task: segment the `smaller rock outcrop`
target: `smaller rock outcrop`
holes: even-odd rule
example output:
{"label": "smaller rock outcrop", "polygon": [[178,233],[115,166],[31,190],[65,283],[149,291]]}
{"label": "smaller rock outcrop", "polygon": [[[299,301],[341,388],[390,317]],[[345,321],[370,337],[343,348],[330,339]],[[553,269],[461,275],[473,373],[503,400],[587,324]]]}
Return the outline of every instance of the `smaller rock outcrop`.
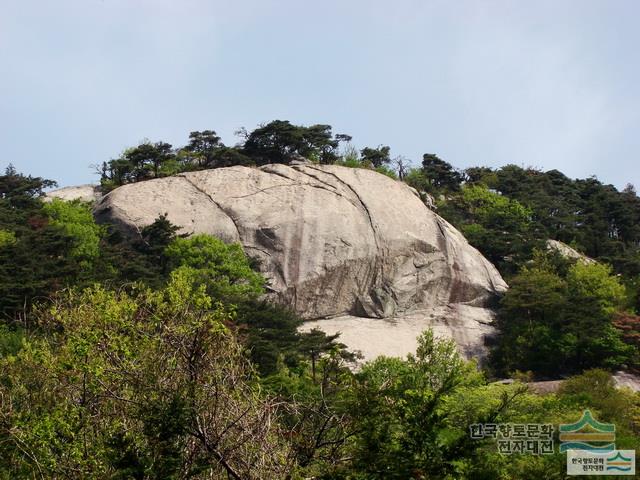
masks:
{"label": "smaller rock outcrop", "polygon": [[97,202],[102,198],[102,193],[99,186],[88,184],[83,185],[65,187],[46,193],[45,201],[49,200],[53,198],[58,198],[66,201],[79,200],[92,203]]}
{"label": "smaller rock outcrop", "polygon": [[621,371],[617,371],[613,376],[614,381],[617,387],[622,388],[628,388],[636,392],[640,392],[640,375],[634,374],[629,372]]}
{"label": "smaller rock outcrop", "polygon": [[552,251],[558,252],[562,257],[573,260],[578,260],[587,264],[597,263],[595,262],[597,261],[579,252],[573,248],[566,244],[560,241],[556,240],[549,239],[546,244],[547,246],[547,250]]}

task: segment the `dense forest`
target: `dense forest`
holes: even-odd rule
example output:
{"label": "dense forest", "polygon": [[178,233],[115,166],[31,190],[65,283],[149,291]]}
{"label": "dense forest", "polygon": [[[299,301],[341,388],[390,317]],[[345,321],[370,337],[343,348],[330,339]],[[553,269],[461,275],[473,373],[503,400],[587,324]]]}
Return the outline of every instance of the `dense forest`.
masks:
{"label": "dense forest", "polygon": [[[469,425],[483,423],[573,423],[587,407],[601,421],[615,423],[617,448],[637,448],[640,443],[640,394],[615,387],[611,373],[619,369],[639,371],[640,359],[640,200],[631,184],[621,191],[594,178],[574,180],[560,173],[510,165],[497,169],[476,167],[460,171],[434,154],[425,154],[418,165],[391,154],[390,146],[355,148],[349,135],[332,133],[330,125],[299,126],[276,120],[252,131],[239,130],[240,143],[227,147],[213,130],[190,133],[186,147],[146,141],[105,162],[100,168],[102,190],[186,171],[232,166],[304,161],[373,169],[408,184],[496,265],[511,287],[496,306],[498,334],[492,343],[489,363],[482,369],[460,357],[453,342],[436,339],[430,330],[421,335],[417,352],[403,359],[381,357],[352,370],[358,355],[348,351],[337,336],[297,331],[302,320],[286,308],[263,301],[266,283],[239,246],[206,235],[184,236],[163,215],[132,239],[110,225],[95,223],[90,203],[45,199],[44,192],[56,182],[18,172],[9,165],[0,182],[0,478],[155,479],[210,478],[255,479],[565,479],[565,455],[501,455],[492,439],[470,439]],[[528,380],[566,378],[559,392],[542,395],[527,387]],[[568,259],[547,246],[548,239],[564,242],[594,261]]]}

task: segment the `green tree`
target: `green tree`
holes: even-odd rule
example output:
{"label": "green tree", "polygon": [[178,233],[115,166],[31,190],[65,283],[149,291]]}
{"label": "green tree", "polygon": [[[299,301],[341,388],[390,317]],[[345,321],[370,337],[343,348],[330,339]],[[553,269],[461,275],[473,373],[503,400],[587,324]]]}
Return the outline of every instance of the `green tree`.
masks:
{"label": "green tree", "polygon": [[549,374],[557,373],[559,363],[564,366],[564,362],[571,354],[572,342],[563,335],[562,329],[563,317],[567,307],[567,283],[549,265],[540,265],[522,269],[520,273],[511,280],[509,289],[501,300],[497,324],[500,333],[498,347],[493,353],[493,366],[502,374],[507,374],[517,370],[525,371],[530,370],[538,373]]}
{"label": "green tree", "polygon": [[172,146],[165,142],[158,142],[154,143],[143,143],[136,147],[126,152],[125,158],[133,165],[133,171],[136,181],[144,180],[150,177],[157,178],[161,176],[161,168],[173,157]]}
{"label": "green tree", "polygon": [[517,201],[490,190],[483,184],[463,185],[460,191],[451,195],[449,199],[439,205],[439,212],[461,230],[472,245],[477,248],[493,263],[497,266],[503,275],[513,274],[518,267],[531,258],[533,248],[539,244],[532,230],[532,211]]}
{"label": "green tree", "polygon": [[[147,259],[157,266],[160,272],[165,273],[167,269],[167,259],[165,256],[165,250],[175,239],[179,237],[177,233],[181,228],[172,224],[168,219],[166,213],[161,215],[151,224],[144,227],[140,232],[140,240],[134,245],[138,250],[148,257]],[[183,239],[186,235],[181,236]]]}
{"label": "green tree", "polygon": [[265,382],[268,386],[286,406],[280,419],[289,437],[292,456],[299,468],[297,473],[302,478],[343,478],[337,472],[349,457],[351,442],[356,432],[357,420],[348,410],[349,396],[353,393],[354,376],[346,366],[348,361],[337,345],[317,360],[315,378],[308,375],[308,370],[297,370],[280,369],[278,373],[267,378]]}
{"label": "green tree", "polygon": [[353,394],[353,414],[358,422],[353,455],[352,470],[357,473],[352,478],[384,479],[443,478],[454,472],[452,462],[460,458],[460,445],[467,441],[467,430],[454,432],[447,429],[447,413],[442,407],[446,398],[464,385],[477,383],[481,380],[474,372],[474,367],[464,362],[459,356],[453,341],[436,340],[430,330],[419,337],[417,354],[405,360],[381,357],[363,367],[357,376],[358,384]]}
{"label": "green tree", "polygon": [[430,188],[429,181],[421,168],[410,168],[406,174],[404,178],[405,183],[414,188],[423,195],[431,190]]}
{"label": "green tree", "polygon": [[613,368],[625,363],[633,354],[633,347],[623,343],[621,333],[613,326],[614,314],[623,304],[625,297],[625,290],[617,277],[612,274],[611,267],[600,263],[588,264],[578,262],[569,269],[567,276],[568,301],[571,306],[567,311],[565,331],[575,339],[576,347],[574,362],[581,368],[602,366]]}
{"label": "green tree", "polygon": [[0,229],[3,233],[3,242],[0,248],[0,316],[11,319],[18,317],[25,318],[35,299],[45,300],[58,290],[74,283],[79,272],[77,258],[73,257],[72,252],[77,252],[78,238],[70,235],[60,226],[53,223],[44,209],[42,199],[44,189],[55,185],[55,182],[37,177],[26,176],[18,173],[10,166],[0,178]]}
{"label": "green tree", "polygon": [[200,234],[185,238],[176,238],[166,247],[165,252],[171,270],[178,270],[182,268],[191,269],[201,284],[206,285],[209,293],[213,298],[231,301],[248,298],[254,298],[263,293],[264,277],[252,270],[249,262],[239,243],[227,244],[216,238],[205,234]]}
{"label": "green tree", "polygon": [[333,137],[331,125],[312,125],[308,127],[293,125],[289,121],[275,120],[257,128],[250,133],[246,135],[246,140],[243,146],[243,152],[259,165],[271,163],[288,163],[297,156],[300,156],[326,164],[333,163],[338,159],[337,149],[340,141],[346,141],[349,137],[343,134]]}
{"label": "green tree", "polygon": [[48,215],[51,220],[51,224],[60,227],[64,232],[75,240],[75,244],[71,252],[72,257],[81,262],[86,268],[90,268],[92,263],[100,254],[100,241],[104,234],[105,228],[96,224],[92,212],[90,204],[85,203],[78,200],[68,202],[55,198],[44,204],[44,212]]}
{"label": "green tree", "polygon": [[328,336],[323,332],[315,327],[314,329],[301,335],[299,350],[309,357],[311,364],[312,377],[315,382],[316,378],[316,365],[322,355],[334,350],[337,346],[344,347],[344,345],[337,345],[335,341],[339,337],[340,333]]}
{"label": "green tree", "polygon": [[362,167],[360,159],[360,154],[357,148],[348,142],[343,148],[343,150],[339,160],[336,163],[339,165],[348,167],[353,168],[358,168]]}
{"label": "green tree", "polygon": [[563,277],[547,256],[537,252],[533,264],[525,268],[511,280],[511,285],[501,301],[497,323],[500,333],[498,344],[493,354],[493,365],[503,374],[517,370],[530,370],[541,375],[558,375],[561,371],[568,373],[595,367],[616,368],[626,363],[636,355],[634,347],[623,342],[621,332],[614,326],[614,314],[624,301],[624,289],[617,278],[611,274],[611,268],[605,265],[578,262],[569,267]]}
{"label": "green tree", "polygon": [[572,180],[557,170],[552,170],[545,172],[530,168],[525,169],[514,165],[508,165],[494,172],[496,181],[491,185],[501,193],[531,208],[538,238],[551,238],[573,245],[579,250],[591,257],[612,265],[617,272],[623,272],[631,276],[640,275],[640,228],[640,200],[632,187],[619,192],[614,186],[604,184],[594,177],[586,179]]}
{"label": "green tree", "polygon": [[[38,202],[44,195],[44,189],[57,186],[56,181],[45,179],[38,177],[26,176],[17,172],[13,165],[10,164],[6,169],[4,175],[0,176],[0,198],[3,202],[3,206],[16,210],[34,208],[40,207]],[[9,212],[2,212],[6,215]]]}
{"label": "green tree", "polygon": [[107,191],[121,185],[132,183],[177,173],[178,169],[172,145],[165,142],[159,142],[153,143],[146,141],[137,146],[126,149],[120,157],[102,164],[101,185],[103,189]]}
{"label": "green tree", "polygon": [[494,170],[488,167],[478,166],[480,167],[471,167],[464,170],[465,183],[470,184],[482,184],[490,188],[495,188],[497,184],[497,176]]}
{"label": "green tree", "polygon": [[362,163],[369,164],[375,169],[388,165],[391,161],[390,152],[390,147],[381,145],[376,148],[366,147],[360,151]]}
{"label": "green tree", "polygon": [[256,365],[261,375],[266,376],[276,373],[283,364],[289,367],[294,367],[298,365],[300,360],[300,334],[297,329],[302,323],[300,317],[285,307],[262,300],[249,299],[238,303],[235,322],[237,326],[241,337],[245,338],[252,362]]}
{"label": "green tree", "polygon": [[190,160],[195,161],[199,168],[212,168],[216,166],[216,158],[218,153],[224,146],[220,141],[220,137],[212,130],[205,130],[203,131],[194,131],[189,134],[189,144],[182,149],[190,153]]}
{"label": "green tree", "polygon": [[462,181],[462,175],[451,166],[451,165],[434,154],[427,153],[423,155],[422,168],[425,176],[429,181],[430,185],[435,189],[440,190],[454,191],[459,189]]}

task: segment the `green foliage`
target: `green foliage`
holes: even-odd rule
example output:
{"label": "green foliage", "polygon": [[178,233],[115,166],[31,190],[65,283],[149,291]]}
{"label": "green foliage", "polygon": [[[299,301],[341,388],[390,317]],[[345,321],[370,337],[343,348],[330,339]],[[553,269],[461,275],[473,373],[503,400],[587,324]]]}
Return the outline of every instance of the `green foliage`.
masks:
{"label": "green foliage", "polygon": [[383,167],[391,162],[390,151],[390,147],[381,145],[376,148],[366,147],[360,151],[362,163],[371,165],[375,169]]}
{"label": "green foliage", "polygon": [[[488,229],[481,220],[475,218],[465,200],[455,192],[456,188],[436,189],[436,193],[447,193],[439,205],[439,213],[470,236],[473,244],[495,263],[503,275],[510,277],[529,260],[534,247],[541,247],[547,239],[560,240],[591,257],[612,265],[617,273],[624,273],[629,279],[640,275],[640,202],[633,187],[629,186],[619,193],[612,185],[604,185],[596,179],[572,180],[556,170],[544,172],[530,168],[525,169],[514,165],[508,165],[496,170],[486,167],[473,167],[466,170],[463,191],[476,186],[478,192],[485,186],[528,211],[527,230],[510,229],[494,230]],[[415,170],[407,175],[407,182],[420,191],[434,192],[430,180],[425,173]],[[492,240],[496,235],[503,238],[497,242],[511,245],[511,252],[504,256],[507,250],[499,245],[496,252]],[[479,223],[483,228],[466,226]],[[436,171],[440,171],[438,162],[434,160]],[[458,179],[446,182],[454,186]]]}
{"label": "green foliage", "polygon": [[511,280],[510,288],[501,301],[498,320],[500,332],[499,343],[493,355],[494,367],[504,374],[516,370],[530,370],[542,375],[558,374],[559,365],[568,372],[595,366],[614,368],[624,364],[634,356],[634,348],[623,343],[621,333],[613,325],[614,313],[624,300],[624,288],[617,277],[613,276],[609,267],[599,264],[576,263],[567,269],[564,275],[560,274],[549,257],[537,253],[533,264],[525,268]]}
{"label": "green foliage", "polygon": [[574,245],[580,251],[591,257],[613,265],[615,270],[631,276],[640,274],[640,227],[640,200],[632,187],[619,192],[614,186],[602,184],[595,178],[572,180],[556,170],[546,172],[509,165],[494,172],[496,179],[494,186],[501,193],[526,205],[532,209],[536,229],[540,238],[552,238]]}
{"label": "green foliage", "polygon": [[338,158],[337,150],[340,141],[348,141],[351,137],[344,135],[332,136],[332,129],[330,125],[312,125],[308,127],[293,125],[289,121],[275,120],[257,128],[247,135],[243,148],[243,153],[249,157],[259,165],[271,163],[288,163],[297,156],[301,156],[305,158],[315,158],[320,163],[327,164],[334,163]]}
{"label": "green foliage", "polygon": [[422,166],[422,170],[432,191],[454,191],[458,190],[463,178],[461,174],[453,168],[450,164],[433,154],[427,153],[423,155]]}
{"label": "green foliage", "polygon": [[429,182],[423,170],[419,168],[410,168],[403,179],[406,183],[420,192],[427,192],[429,189]]}
{"label": "green foliage", "polygon": [[519,203],[491,190],[481,184],[464,185],[460,191],[439,205],[439,212],[461,230],[470,243],[481,251],[490,261],[496,265],[503,274],[514,272],[520,264],[531,257],[533,247],[537,245],[531,231],[532,217],[531,210]]}
{"label": "green foliage", "polygon": [[21,328],[10,327],[6,325],[0,325],[0,358],[10,355],[15,355],[22,347],[24,336],[24,332]]}
{"label": "green foliage", "polygon": [[176,238],[164,249],[171,268],[190,272],[200,283],[207,286],[210,295],[215,298],[232,301],[236,299],[248,297],[253,298],[263,293],[264,278],[252,270],[240,244],[227,244],[212,236],[200,234],[202,235],[194,235],[189,238]]}
{"label": "green foliage", "polygon": [[336,164],[342,166],[352,168],[365,168],[358,158],[354,158],[352,157],[350,158],[345,158],[336,162]]}
{"label": "green foliage", "polygon": [[[322,356],[330,353],[341,354],[345,346],[336,342],[340,334],[327,335],[319,329],[315,328],[300,335],[299,340],[298,350],[308,357],[311,363],[311,371],[313,380],[316,381],[316,366]],[[353,361],[354,356],[350,354],[343,354],[342,357]]]}
{"label": "green foliage", "polygon": [[566,315],[566,331],[576,340],[576,363],[583,368],[598,366],[614,368],[626,363],[633,355],[633,347],[623,344],[620,332],[613,327],[613,314],[621,307],[625,297],[625,291],[618,278],[612,275],[611,267],[601,264],[585,264],[578,262],[570,268],[567,275],[568,297],[569,308]]}
{"label": "green foliage", "polygon": [[191,132],[189,136],[189,144],[182,149],[190,155],[189,161],[196,163],[200,168],[210,168],[214,166],[216,162],[216,158],[220,150],[223,146],[220,141],[221,139],[217,135],[215,131],[209,130],[201,131],[197,131]]}
{"label": "green foliage", "polygon": [[233,478],[281,478],[287,466],[283,461],[284,451],[272,427],[273,406],[259,391],[239,346],[223,325],[233,317],[220,305],[214,303],[201,286],[194,285],[187,276],[177,271],[164,291],[141,290],[134,296],[94,288],[81,293],[72,293],[38,315],[38,322],[45,336],[25,339],[19,352],[0,357],[0,458],[0,476],[8,478],[185,478],[220,478],[226,474]]}
{"label": "green foliage", "polygon": [[317,163],[332,164],[339,160],[338,147],[341,142],[350,142],[351,136],[343,134],[332,135],[332,126],[317,124],[306,127],[292,124],[288,121],[274,120],[257,128],[251,132],[241,129],[238,133],[244,137],[244,143],[231,147],[224,145],[214,130],[191,131],[187,146],[175,149],[165,141],[152,143],[146,140],[137,146],[125,150],[119,157],[103,163],[100,171],[102,189],[106,192],[121,185],[177,174],[181,172],[240,165],[262,165],[270,163],[287,163],[299,157],[303,157]]}
{"label": "green foliage", "polygon": [[178,236],[179,227],[173,225],[167,218],[167,214],[159,216],[153,223],[144,227],[140,233],[140,239],[135,247],[141,252],[158,267],[160,267],[160,271],[165,272],[167,260],[165,256],[166,249]]}
{"label": "green foliage", "polygon": [[[620,397],[617,393],[614,380],[609,372],[601,369],[591,369],[579,375],[566,380],[561,386],[560,393],[570,398],[570,400],[581,403],[586,401],[589,406],[610,415],[622,413],[623,406],[619,404]],[[601,419],[604,421],[613,421],[613,418],[608,416]]]}
{"label": "green foliage", "polygon": [[634,352],[631,361],[631,365],[637,369],[640,365],[640,316],[632,314],[628,312],[617,312],[614,316],[613,325],[620,334],[623,342],[633,347]]}
{"label": "green foliage", "polygon": [[[612,275],[612,270],[610,266],[598,263],[589,263],[577,262],[568,270],[567,279],[569,289],[570,301],[578,307],[586,307],[595,316],[608,317],[620,307],[625,298],[625,290],[619,279]],[[588,306],[582,302],[590,302]]]}
{"label": "green foliage", "polygon": [[376,149],[368,148],[362,149],[362,157],[357,149],[351,145],[347,145],[342,156],[335,161],[335,164],[351,168],[361,168],[370,169],[396,180],[398,180],[398,174],[388,165],[391,161],[389,154],[389,147],[380,147]]}
{"label": "green foliage", "polygon": [[38,201],[44,194],[44,189],[53,187],[57,185],[55,181],[50,180],[39,177],[26,176],[18,173],[11,163],[6,169],[4,175],[0,177],[0,198],[5,206],[9,206],[14,209],[29,209],[39,206]]}
{"label": "green foliage", "polygon": [[225,146],[220,140],[215,131],[209,130],[195,131],[190,133],[188,145],[179,150],[177,154],[182,170],[194,170],[224,167],[236,165],[250,165],[254,163],[252,159],[242,153],[239,148]]}
{"label": "green foliage", "polygon": [[[578,420],[585,409],[590,409],[599,420],[616,423],[616,443],[619,448],[636,448],[639,440],[638,419],[640,394],[614,388],[610,373],[598,370],[571,378],[565,382],[557,394],[538,395],[528,390],[524,385],[516,383],[511,385],[493,384],[465,387],[458,390],[446,399],[444,408],[449,414],[448,427],[461,428],[472,423],[542,423],[557,426],[563,423],[572,423]],[[480,440],[466,446],[470,449],[465,452],[455,464],[458,471],[452,478],[477,479],[562,479],[566,478],[566,456],[561,454],[535,456],[531,455],[502,455],[498,453],[494,440]],[[558,438],[554,436],[557,448]]]}
{"label": "green foliage", "polygon": [[472,185],[473,184],[481,184],[486,186],[491,189],[495,189],[498,183],[497,173],[489,167],[471,167],[464,170],[465,180],[466,184]]}
{"label": "green foliage", "polygon": [[246,339],[246,343],[252,361],[257,367],[261,375],[266,376],[276,373],[283,364],[293,368],[298,365],[300,357],[299,352],[300,335],[296,329],[303,323],[297,315],[288,309],[265,301],[251,299],[242,302],[238,302],[235,322],[238,326],[239,334]]}
{"label": "green foliage", "polygon": [[616,388],[614,380],[609,372],[599,369],[590,369],[579,375],[564,381],[559,392],[559,398],[565,406],[576,411],[588,409],[597,413],[597,418],[602,421],[616,424],[616,444],[618,449],[636,449],[640,440],[640,393],[625,389]]}
{"label": "green foliage", "polygon": [[55,185],[52,181],[19,174],[10,166],[2,177],[0,175],[0,232],[2,232],[2,245],[0,249],[0,316],[12,318],[28,312],[35,298],[47,298],[58,290],[72,283],[80,272],[76,260],[71,254],[76,244],[76,239],[67,234],[60,226],[52,224],[43,207],[43,189]]}
{"label": "green foliage", "polygon": [[160,215],[153,223],[141,229],[139,236],[130,236],[125,234],[115,226],[106,226],[104,236],[100,244],[101,256],[92,276],[93,280],[116,286],[133,282],[142,282],[148,286],[159,287],[164,284],[168,273],[167,260],[163,253],[167,246],[177,235],[179,228],[169,222],[165,215]]}
{"label": "green foliage", "polygon": [[264,383],[286,406],[281,417],[281,422],[287,433],[293,461],[298,465],[298,478],[332,478],[337,466],[343,464],[350,453],[349,446],[356,423],[348,405],[354,382],[353,374],[347,369],[341,355],[336,349],[328,352],[319,359],[316,366],[316,377],[310,375],[308,369],[280,369],[277,374],[267,378]]}
{"label": "green foliage", "polygon": [[410,356],[405,360],[382,357],[364,366],[357,376],[358,381],[352,398],[354,415],[357,423],[353,449],[353,459],[351,467],[355,478],[377,479],[441,478],[456,471],[453,462],[461,458],[460,446],[467,441],[466,427],[455,432],[447,427],[448,412],[442,408],[447,397],[463,386],[476,384],[481,380],[474,371],[474,367],[461,360],[452,341],[438,341],[430,330],[420,336],[417,356]]}
{"label": "green foliage", "polygon": [[5,246],[11,246],[16,244],[17,240],[14,232],[13,231],[5,230],[0,230],[0,248],[1,248]]}
{"label": "green foliage", "polygon": [[554,272],[536,268],[525,269],[511,280],[510,288],[501,300],[498,322],[500,333],[499,344],[493,360],[493,366],[503,373],[517,370],[530,370],[540,373],[550,373],[558,369],[558,357],[566,358],[567,354],[561,350],[568,348],[570,341],[561,335],[562,316],[567,309],[567,289],[566,282]]}
{"label": "green foliage", "polygon": [[532,211],[518,202],[491,191],[488,188],[478,185],[466,187],[462,190],[462,200],[468,207],[471,214],[475,216],[480,223],[490,228],[521,231],[530,220],[532,215]]}
{"label": "green foliage", "polygon": [[175,154],[171,145],[165,142],[150,143],[149,141],[145,141],[135,147],[125,150],[120,157],[103,163],[102,167],[101,186],[107,191],[117,186],[172,174],[177,173],[178,169],[175,163]]}
{"label": "green foliage", "polygon": [[50,217],[52,225],[60,227],[64,232],[75,240],[71,255],[80,262],[88,263],[97,258],[100,254],[99,248],[101,239],[104,234],[104,228],[96,224],[93,217],[90,205],[77,200],[69,202],[54,198],[49,202],[44,204],[44,212]]}

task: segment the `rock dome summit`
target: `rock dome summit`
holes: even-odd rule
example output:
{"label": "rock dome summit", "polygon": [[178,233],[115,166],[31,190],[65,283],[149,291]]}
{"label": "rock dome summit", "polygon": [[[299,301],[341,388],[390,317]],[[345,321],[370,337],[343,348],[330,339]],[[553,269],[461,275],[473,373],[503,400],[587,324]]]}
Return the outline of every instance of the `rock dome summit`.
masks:
{"label": "rock dome summit", "polygon": [[304,328],[316,327],[331,333],[342,332],[342,341],[368,358],[381,354],[401,356],[414,350],[416,336],[427,327],[456,340],[462,352],[469,356],[483,357],[484,337],[492,333],[489,301],[508,287],[494,266],[466,241],[462,234],[425,205],[413,189],[402,183],[370,170],[328,165],[302,164],[287,165],[272,164],[257,168],[239,166],[193,172],[121,186],[96,201],[95,214],[99,220],[111,222],[133,235],[163,214],[185,234],[208,233],[229,242],[239,242],[267,279],[270,298],[289,306],[308,321]]}

